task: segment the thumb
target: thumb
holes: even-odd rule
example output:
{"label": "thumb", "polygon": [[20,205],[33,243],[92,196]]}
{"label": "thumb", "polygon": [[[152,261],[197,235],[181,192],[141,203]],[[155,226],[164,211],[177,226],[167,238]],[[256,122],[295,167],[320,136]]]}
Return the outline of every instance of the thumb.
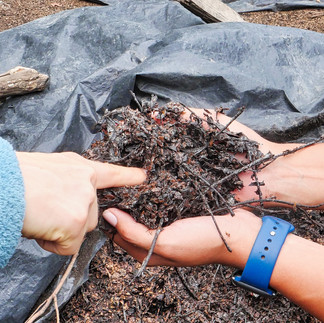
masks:
{"label": "thumb", "polygon": [[144,249],[149,250],[153,240],[155,234],[155,230],[150,230],[144,225],[136,222],[130,215],[123,211],[119,210],[115,208],[111,208],[103,211],[103,218],[111,225],[116,228],[120,236],[126,241],[134,245]]}

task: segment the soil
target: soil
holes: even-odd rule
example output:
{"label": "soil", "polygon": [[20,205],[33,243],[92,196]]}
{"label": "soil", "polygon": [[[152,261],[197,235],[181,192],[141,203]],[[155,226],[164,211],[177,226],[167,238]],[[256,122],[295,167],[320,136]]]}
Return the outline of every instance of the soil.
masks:
{"label": "soil", "polygon": [[[159,267],[146,269],[142,277],[134,280],[134,273],[140,268],[140,264],[120,249],[107,242],[92,261],[90,268],[89,280],[83,285],[60,312],[61,322],[320,322],[282,296],[267,299],[255,297],[248,292],[233,286],[230,280],[234,269],[224,266],[216,265],[188,268],[175,268]],[[73,0],[2,0],[0,4],[0,31],[8,29],[44,16],[66,10],[84,6],[95,6],[92,2]],[[324,32],[324,11],[320,9],[305,9],[292,11],[276,12],[265,12],[247,13],[242,15],[245,20],[249,22],[293,27],[311,30],[318,32]],[[321,213],[313,212],[290,211],[281,217],[295,224],[297,234],[324,244],[324,218]]]}

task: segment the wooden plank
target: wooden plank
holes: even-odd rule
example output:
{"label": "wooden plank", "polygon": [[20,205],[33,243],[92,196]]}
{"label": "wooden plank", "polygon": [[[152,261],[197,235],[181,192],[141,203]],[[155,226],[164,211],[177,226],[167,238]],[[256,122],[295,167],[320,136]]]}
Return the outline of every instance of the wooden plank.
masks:
{"label": "wooden plank", "polygon": [[18,66],[0,75],[0,98],[6,97],[8,96],[19,95],[37,91],[41,91],[45,89],[47,82],[49,78],[47,75],[38,73],[35,69],[27,68]]}
{"label": "wooden plank", "polygon": [[227,5],[220,0],[176,0],[179,2],[189,10],[207,22],[244,22],[243,18],[235,11]]}

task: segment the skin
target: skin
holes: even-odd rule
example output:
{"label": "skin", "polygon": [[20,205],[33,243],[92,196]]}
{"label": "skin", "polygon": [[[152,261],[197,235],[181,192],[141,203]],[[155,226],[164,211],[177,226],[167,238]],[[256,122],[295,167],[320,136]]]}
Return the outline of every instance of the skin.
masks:
{"label": "skin", "polygon": [[[228,215],[215,217],[233,253],[228,252],[216,231],[211,217],[195,217],[179,220],[164,228],[157,239],[157,243],[149,263],[150,266],[162,265],[173,266],[193,266],[212,263],[223,264],[243,269],[261,226],[261,219],[257,217],[247,210],[236,210],[234,217]],[[289,233],[281,250],[271,277],[270,286],[319,319],[324,321],[324,254],[324,246]],[[309,205],[314,205],[324,202],[323,186],[324,182],[324,144],[317,144],[287,156],[281,157],[258,173],[259,180],[264,180],[265,184],[262,188],[264,198],[274,196],[279,199],[294,203]],[[151,245],[155,232],[138,223],[128,214],[116,209],[107,209],[102,216],[119,231],[114,236],[114,241],[140,262],[144,259]],[[293,148],[298,144],[278,144],[267,141],[250,129],[235,121],[230,127],[231,131],[242,132],[250,138],[260,143],[260,148],[264,153],[270,152],[277,154],[287,149]],[[251,179],[251,174],[247,172],[239,175],[244,184],[244,189],[235,192],[238,200],[248,200],[256,197],[255,188],[249,186]],[[226,116],[218,114],[219,121],[225,125],[229,120]],[[202,114],[203,110],[195,110],[196,114]],[[266,206],[276,206],[272,203]]]}
{"label": "skin", "polygon": [[16,154],[20,165],[25,187],[25,193],[26,209],[22,233],[24,237],[35,239],[43,249],[62,255],[71,255],[77,251],[83,241],[85,234],[96,227],[98,220],[98,210],[96,190],[102,188],[141,184],[147,176],[143,170],[136,168],[128,168],[105,163],[90,161],[74,153],[55,153],[51,154],[18,152]]}

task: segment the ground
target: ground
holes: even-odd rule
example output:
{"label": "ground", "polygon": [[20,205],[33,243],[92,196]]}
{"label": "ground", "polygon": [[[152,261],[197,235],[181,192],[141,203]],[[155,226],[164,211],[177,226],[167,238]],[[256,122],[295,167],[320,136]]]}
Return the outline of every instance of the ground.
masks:
{"label": "ground", "polygon": [[[60,312],[61,322],[244,322],[318,322],[317,320],[281,296],[271,299],[256,298],[247,292],[233,286],[230,278],[234,270],[224,266],[214,265],[192,268],[168,268],[164,267],[147,269],[141,279],[133,280],[133,273],[140,265],[121,250],[107,243],[98,253],[91,264],[89,279],[69,302]],[[0,31],[5,30],[41,17],[65,10],[79,7],[97,5],[86,1],[70,0],[2,0],[0,4]],[[242,15],[247,22],[296,27],[324,33],[324,10],[309,9],[280,12],[265,12],[249,13]],[[296,226],[298,234],[323,244],[324,226],[323,217],[318,213],[296,213],[292,212],[284,216]]]}

